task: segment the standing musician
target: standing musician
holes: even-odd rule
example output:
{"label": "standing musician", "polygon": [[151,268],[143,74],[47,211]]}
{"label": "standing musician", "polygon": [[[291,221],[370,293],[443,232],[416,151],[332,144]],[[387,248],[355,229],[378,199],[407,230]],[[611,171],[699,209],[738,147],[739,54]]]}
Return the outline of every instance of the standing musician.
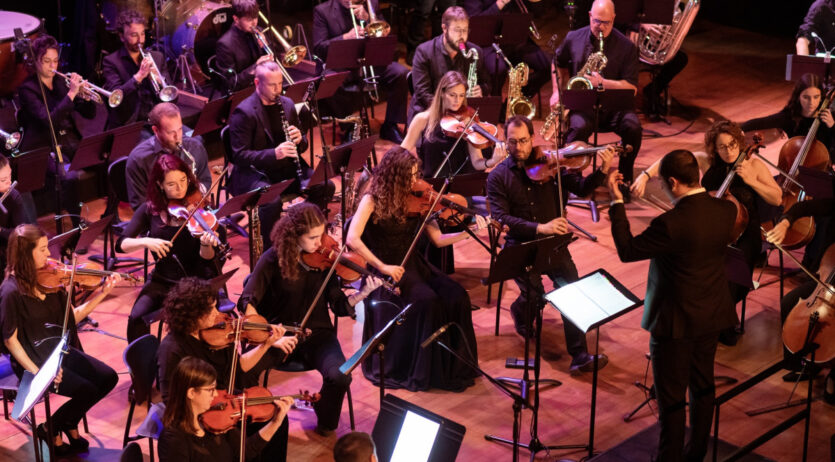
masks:
{"label": "standing musician", "polygon": [[[102,72],[104,80],[104,88],[109,91],[120,89],[123,93],[123,101],[119,106],[110,109],[107,125],[108,130],[131,123],[145,121],[158,98],[151,81],[153,66],[157,68],[166,82],[171,82],[162,52],[144,50],[147,19],[135,10],[125,9],[118,15],[116,28],[123,46],[116,51],[105,56],[102,62]],[[142,138],[147,138],[152,133],[143,129]],[[149,55],[142,55],[143,50]]]}
{"label": "standing musician", "polygon": [[[835,21],[835,1],[831,0],[817,0],[812,3],[809,9],[803,23],[799,28],[796,41],[796,53],[799,55],[808,55],[818,53],[825,53],[835,47],[835,30],[832,26]],[[811,33],[815,33],[819,36],[820,40],[815,39]]]}
{"label": "standing musician", "polygon": [[[370,1],[375,12],[379,11],[378,0],[329,0],[316,6],[313,13],[313,49],[320,58],[326,61],[330,44],[334,41],[366,37],[366,31],[361,27],[353,28],[352,12],[357,23],[363,21],[368,24],[370,17],[366,2]],[[385,118],[380,130],[380,138],[399,144],[402,140],[403,136],[397,124],[408,122],[406,116],[408,93],[407,75],[409,70],[397,62],[393,62],[385,66],[373,67],[378,80],[378,88],[386,91],[387,104]],[[355,106],[347,101],[349,96],[337,94],[332,104],[335,115],[343,117],[349,114]],[[351,85],[358,85],[357,79],[348,79],[344,84]],[[340,102],[347,103],[342,107],[338,107]],[[363,89],[363,84],[359,81],[359,86]]]}
{"label": "standing musician", "polygon": [[[530,35],[526,40],[515,45],[505,45],[504,53],[513,64],[524,63],[530,68],[527,84],[522,87],[522,94],[531,100],[549,79],[551,69],[549,59],[543,50],[534,41]],[[532,18],[539,15],[541,8],[535,7],[540,3],[521,0],[463,0],[461,5],[471,17],[482,15],[492,15],[516,13],[520,13],[519,2],[527,3],[526,8],[530,8],[534,11]],[[494,93],[500,94],[503,85],[508,71],[507,65],[501,57],[497,59],[494,47],[489,47],[484,49],[486,56],[482,56],[488,74],[500,76],[498,88],[494,88]]]}
{"label": "standing musician", "polygon": [[139,143],[130,153],[126,165],[126,176],[129,201],[132,209],[137,210],[145,201],[148,195],[149,175],[154,165],[161,155],[167,154],[178,157],[186,164],[199,181],[199,185],[202,191],[208,190],[211,185],[212,179],[208,164],[208,154],[200,139],[189,137],[184,137],[182,120],[179,108],[174,103],[164,102],[156,105],[148,116],[154,136]]}
{"label": "standing musician", "polygon": [[[217,310],[217,290],[207,281],[192,277],[185,277],[171,288],[162,306],[168,333],[161,341],[157,357],[158,371],[158,381],[163,399],[167,406],[176,405],[181,396],[178,392],[180,384],[176,372],[180,363],[190,357],[205,361],[215,369],[215,387],[226,390],[234,374],[233,393],[257,384],[259,373],[277,364],[292,351],[296,344],[296,337],[290,336],[284,337],[285,329],[280,326],[271,326],[268,339],[260,345],[246,348],[237,358],[238,350],[231,340],[228,345],[210,345],[201,338],[201,330],[217,325],[220,314]],[[285,419],[277,430],[267,430],[274,433],[260,453],[263,461],[286,461],[288,425]],[[247,424],[248,435],[260,432],[261,424]],[[266,428],[273,424],[267,423]]]}
{"label": "standing musician", "polygon": [[[13,371],[20,379],[25,369],[35,375],[51,353],[61,337],[66,313],[67,293],[62,289],[48,293],[38,282],[38,270],[46,267],[49,255],[48,238],[37,225],[24,224],[15,228],[10,237],[5,280],[0,288],[0,326],[5,347],[10,354]],[[105,280],[99,293],[71,311],[72,318],[65,322],[71,332],[69,349],[64,356],[56,393],[71,398],[51,414],[52,424],[55,430],[54,447],[58,457],[87,451],[90,443],[78,433],[78,423],[88,411],[114,388],[118,380],[117,374],[111,367],[80,350],[75,324],[88,316],[106,297],[120,278],[117,274]],[[37,427],[37,437],[46,441],[47,432],[43,423]],[[63,441],[61,433],[67,434],[69,445]]]}
{"label": "standing musician", "polygon": [[[714,359],[720,331],[733,327],[738,322],[725,273],[726,246],[733,240],[732,231],[736,214],[735,207],[728,201],[711,197],[699,184],[699,169],[696,159],[690,151],[676,150],[664,155],[659,168],[665,191],[675,204],[673,209],[655,218],[643,233],[633,237],[625,211],[621,189],[622,174],[611,172],[608,181],[612,204],[609,212],[614,242],[621,262],[630,262],[651,259],[642,327],[650,332],[650,349],[659,409],[660,439],[657,455],[658,461],[702,460],[706,454],[715,397],[714,378]],[[688,444],[684,444],[688,387],[691,435]]]}
{"label": "standing musician", "polygon": [[233,25],[224,33],[216,43],[215,66],[228,81],[230,89],[236,91],[250,86],[254,83],[255,66],[272,59],[269,55],[264,54],[256,40],[252,30],[257,27],[259,7],[255,0],[233,0],[231,4],[232,10]]}
{"label": "standing musician", "polygon": [[[594,88],[613,89],[630,89],[637,92],[638,66],[638,55],[636,46],[625,36],[613,28],[615,17],[615,8],[611,0],[595,0],[589,13],[590,25],[570,32],[556,52],[554,65],[560,77],[559,82],[565,87],[571,77],[577,75],[584,66],[590,54],[599,49],[598,34],[603,33],[603,49],[608,62],[602,73],[594,72],[590,75],[586,76]],[[617,169],[624,175],[624,181],[629,184],[633,178],[633,165],[640,149],[642,138],[642,129],[637,115],[634,110],[611,112],[604,109],[600,115],[599,128],[604,131],[613,131],[622,139],[623,143],[632,146],[632,151],[621,155]],[[594,115],[590,112],[570,111],[569,116],[569,124],[566,137],[567,142],[578,140],[586,141],[594,130]],[[550,103],[553,108],[559,103],[559,92],[554,91]],[[624,197],[627,203],[630,199],[629,189],[624,185]],[[553,88],[557,88],[556,75],[552,80]]]}
{"label": "standing musician", "polygon": [[[185,357],[177,366],[173,373],[170,392],[163,419],[163,429],[159,442],[159,456],[161,462],[238,462],[240,441],[242,437],[240,429],[234,428],[222,434],[212,434],[203,427],[198,417],[211,408],[212,402],[217,395],[217,373],[210,363],[194,357]],[[258,460],[260,454],[279,429],[293,403],[292,399],[285,397],[275,402],[279,408],[274,417],[256,433],[247,437],[245,443],[245,461]]]}
{"label": "standing musician", "polygon": [[[22,139],[20,149],[23,152],[52,145],[52,136],[47,115],[51,116],[52,126],[61,149],[63,160],[61,207],[71,215],[73,225],[77,226],[80,221],[78,216],[81,211],[77,189],[79,171],[68,171],[69,164],[82,137],[78,123],[84,119],[92,119],[95,115],[95,104],[90,101],[84,101],[80,95],[83,79],[76,73],[69,74],[69,81],[55,75],[59,64],[59,45],[53,37],[44,34],[39,36],[32,41],[34,73],[25,80],[18,89],[20,107],[18,115],[20,125],[26,135]],[[58,171],[57,161],[53,160],[49,165],[45,190],[54,190],[55,178]],[[42,83],[46,99],[46,107],[38,80]]]}
{"label": "standing musician", "polygon": [[[492,216],[509,229],[506,239],[506,245],[514,245],[533,240],[539,237],[568,234],[568,224],[564,216],[565,204],[559,204],[560,193],[556,181],[535,182],[527,176],[526,167],[533,165],[541,154],[539,148],[533,148],[533,123],[525,116],[513,116],[505,124],[506,135],[509,157],[502,162],[489,174],[487,182],[487,194]],[[516,332],[525,337],[532,336],[533,309],[541,309],[544,305],[541,275],[515,279],[521,295],[510,306]],[[564,201],[568,199],[568,192],[572,192],[578,196],[589,196],[605,179],[605,173],[609,168],[615,150],[611,146],[597,153],[602,161],[600,167],[585,178],[579,172],[567,170],[561,173],[562,197]],[[589,354],[584,333],[563,317],[567,351],[572,357],[570,373],[589,372],[593,369],[594,356]],[[576,267],[567,248],[558,255],[559,265],[545,274],[556,287],[579,279]],[[599,367],[603,367],[609,362],[606,354],[600,354]]]}
{"label": "standing musician", "polygon": [[[234,166],[229,179],[228,190],[233,195],[242,194],[254,189],[292,178],[298,179],[285,191],[289,193],[303,193],[308,201],[325,211],[335,191],[335,185],[330,181],[305,187],[302,183],[311,175],[310,169],[300,154],[308,148],[308,143],[299,127],[299,119],[292,100],[281,95],[283,76],[275,62],[270,61],[259,64],[256,68],[255,81],[256,91],[236,107],[229,120],[229,135],[232,152],[228,158]],[[281,200],[261,208],[262,230],[271,230],[281,211]],[[264,246],[269,247],[269,240],[265,239]],[[262,232],[262,236],[269,236]]]}
{"label": "standing musician", "polygon": [[[413,186],[419,177],[420,161],[400,146],[389,150],[375,168],[367,194],[362,197],[347,234],[346,243],[365,259],[375,270],[397,282],[401,292],[399,299],[380,289],[373,298],[380,301],[372,308],[366,308],[363,342],[375,334],[374,328],[380,328],[397,315],[405,305],[414,304],[404,321],[386,343],[385,364],[380,365],[374,355],[363,363],[363,373],[372,383],[379,384],[380,368],[384,369],[385,387],[406,388],[413,391],[437,388],[459,392],[471,385],[476,374],[466,365],[437,346],[425,349],[419,347],[419,343],[431,335],[435,330],[449,322],[455,322],[461,330],[447,337],[452,348],[465,347],[471,360],[477,362],[476,341],[472,323],[470,299],[465,289],[427,262],[420,253],[414,252],[403,262],[410,247],[423,220],[419,212],[410,214],[407,204]],[[465,232],[442,234],[435,220],[430,220],[425,228],[426,237],[437,247],[445,246],[469,238]],[[478,227],[484,226],[483,218],[476,217]]]}
{"label": "standing musician", "polygon": [[[316,206],[306,203],[301,203],[289,208],[272,230],[272,246],[259,260],[248,280],[238,303],[239,309],[247,314],[260,314],[272,323],[280,323],[288,325],[300,323],[304,318],[319,289],[325,281],[328,271],[311,267],[304,262],[304,255],[316,253],[321,246],[326,224],[325,217]],[[321,399],[313,404],[318,420],[316,432],[324,436],[331,436],[338,426],[344,396],[351,382],[351,377],[341,373],[338,368],[346,361],[328,312],[329,307],[338,316],[354,316],[354,306],[380,286],[381,282],[378,278],[369,278],[362,290],[348,297],[341,290],[339,280],[334,276],[328,280],[324,291],[310,313],[309,323],[303,326],[312,330],[311,335],[298,345],[289,358],[298,360],[319,371],[323,379]]]}
{"label": "standing musician", "polygon": [[417,113],[427,110],[431,104],[434,93],[442,77],[449,71],[454,70],[463,75],[468,75],[473,60],[465,57],[460,48],[462,44],[467,51],[476,50],[479,58],[476,63],[477,82],[469,88],[471,97],[481,97],[490,94],[490,77],[486,70],[483,57],[485,53],[479,46],[467,41],[469,30],[469,17],[462,7],[453,6],[448,8],[443,14],[441,22],[442,34],[418,46],[413,61],[412,76],[414,92],[409,108],[408,117],[409,122]]}
{"label": "standing musician", "polygon": [[16,189],[10,191],[12,183],[12,170],[8,158],[0,154],[0,196],[8,194],[6,198],[2,201],[2,207],[0,207],[0,267],[5,268],[8,243],[12,233],[17,226],[26,223],[34,223],[35,219],[26,211],[23,198],[19,191]]}
{"label": "standing musician", "polygon": [[218,241],[212,234],[205,232],[195,237],[185,228],[172,244],[171,239],[181,227],[182,219],[172,215],[171,207],[182,206],[187,208],[201,197],[200,187],[193,173],[181,159],[164,153],[156,159],[150,174],[146,201],[138,208],[116,244],[116,251],[128,253],[141,249],[151,250],[157,260],[150,277],[146,282],[134,304],[128,321],[127,338],[129,343],[151,331],[144,317],[158,310],[165,296],[179,279],[186,276],[195,276],[209,279],[218,275],[220,270],[215,260]]}

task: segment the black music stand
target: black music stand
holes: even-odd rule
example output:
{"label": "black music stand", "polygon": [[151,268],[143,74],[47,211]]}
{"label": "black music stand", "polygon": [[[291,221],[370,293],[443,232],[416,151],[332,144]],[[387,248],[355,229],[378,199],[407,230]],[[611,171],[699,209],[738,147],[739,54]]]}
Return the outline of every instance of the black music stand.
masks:
{"label": "black music stand", "polygon": [[[128,155],[140,140],[140,133],[145,124],[141,122],[135,123],[85,137],[80,141],[69,167],[69,171],[75,171],[91,167],[117,159]],[[116,158],[113,153],[118,154]]]}
{"label": "black music stand", "polygon": [[[299,103],[306,102],[306,98],[318,100],[332,97],[342,85],[345,79],[350,73],[348,70],[343,72],[333,73],[300,80],[291,85],[283,87],[283,94],[297,104]],[[314,108],[318,105],[310,106],[311,118],[314,123],[310,125],[308,139],[310,155],[310,166],[314,166],[314,144],[315,138],[313,134],[313,129],[315,125],[319,125],[320,135],[324,134],[322,124],[318,124],[318,111]],[[315,94],[308,95],[308,90],[312,84],[316,90]],[[327,161],[327,154],[322,157]],[[323,144],[324,146],[324,138],[322,135]]]}
{"label": "black music stand", "polygon": [[545,295],[545,299],[561,313],[564,318],[568,320],[585,333],[592,329],[596,330],[592,392],[589,430],[588,453],[588,460],[594,456],[594,439],[596,408],[596,399],[599,363],[599,330],[601,326],[625,314],[642,305],[643,301],[632,293],[605,270],[599,269],[565,286],[554,290]]}
{"label": "black music stand", "polygon": [[49,239],[48,247],[53,255],[57,255],[62,260],[70,259],[77,250],[86,249],[93,243],[98,236],[105,232],[115,216],[109,215],[99,220],[86,226],[79,226]]}
{"label": "black music stand", "polygon": [[673,13],[673,9],[669,0],[615,0],[617,11],[618,23],[624,24],[643,23],[669,25],[672,23]]}
{"label": "black music stand", "polygon": [[786,66],[785,79],[788,81],[795,81],[800,78],[803,74],[810,73],[818,75],[826,85],[830,84],[835,73],[833,69],[835,62],[824,57],[788,54],[786,58]]}
{"label": "black music stand", "polygon": [[[379,360],[379,366],[380,409],[382,409],[385,392],[385,378],[384,355],[385,345],[394,329],[395,326],[402,324],[408,312],[413,305],[412,302],[405,307],[393,318],[377,333],[367,341],[339,367],[339,371],[344,375],[349,376],[353,370],[372,354],[377,352]],[[384,301],[379,303],[393,303]]]}
{"label": "black music stand", "polygon": [[[584,449],[586,445],[570,445],[548,446],[542,444],[538,436],[538,420],[540,383],[553,386],[560,386],[561,382],[551,379],[540,380],[541,350],[541,337],[544,305],[539,307],[540,297],[530,292],[525,309],[527,335],[525,337],[525,343],[523,365],[523,374],[521,379],[500,377],[496,380],[518,387],[527,407],[532,410],[531,439],[528,444],[518,444],[530,452],[532,461],[536,453],[544,450],[567,449]],[[555,267],[552,257],[574,240],[572,234],[551,236],[517,245],[506,246],[491,264],[489,277],[482,279],[482,284],[489,284],[522,277],[530,278],[537,277],[541,278],[545,272]],[[529,377],[529,367],[530,335],[532,327],[535,327],[534,378],[532,383]],[[512,444],[511,440],[491,435],[484,435],[487,441]],[[529,399],[531,385],[534,389],[532,406]],[[519,363],[515,358],[509,358],[508,362]],[[497,314],[500,309],[497,302]],[[533,313],[534,319],[528,319]]]}
{"label": "black music stand", "polygon": [[[529,29],[532,22],[531,14],[517,13],[501,13],[496,15],[480,15],[470,18],[470,33],[467,40],[478,45],[486,51],[490,51],[494,43],[500,46],[507,45],[514,47],[527,41],[530,33]],[[493,75],[493,94],[501,97],[501,91],[499,87],[501,77],[498,73]],[[494,53],[495,69],[498,69],[499,55]]]}
{"label": "black music stand", "polygon": [[499,96],[484,96],[482,97],[471,97],[467,98],[467,104],[478,111],[479,118],[483,121],[498,125],[502,114],[502,98]]}
{"label": "black music stand", "polygon": [[51,147],[43,147],[20,154],[20,155],[11,157],[10,162],[15,172],[15,176],[18,183],[16,189],[21,193],[32,192],[44,188],[45,184],[45,177],[48,169]]}

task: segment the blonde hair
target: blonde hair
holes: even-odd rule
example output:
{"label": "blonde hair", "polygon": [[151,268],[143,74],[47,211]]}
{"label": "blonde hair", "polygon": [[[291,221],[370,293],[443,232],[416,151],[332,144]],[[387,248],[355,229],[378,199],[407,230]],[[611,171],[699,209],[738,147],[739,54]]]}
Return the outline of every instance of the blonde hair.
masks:
{"label": "blonde hair", "polygon": [[[428,115],[427,123],[424,132],[424,137],[429,140],[434,139],[433,134],[436,127],[439,123],[445,112],[443,101],[444,94],[449,90],[459,85],[463,85],[467,90],[468,88],[466,79],[458,71],[448,71],[441,79],[437,87],[431,103],[427,111]],[[466,96],[462,104],[463,108],[467,106]]]}

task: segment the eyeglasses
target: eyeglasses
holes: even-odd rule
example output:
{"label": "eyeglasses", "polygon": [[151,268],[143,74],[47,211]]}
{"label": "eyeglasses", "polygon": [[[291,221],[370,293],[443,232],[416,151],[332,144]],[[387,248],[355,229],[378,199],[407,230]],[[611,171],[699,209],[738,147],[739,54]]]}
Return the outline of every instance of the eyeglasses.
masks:
{"label": "eyeglasses", "polygon": [[208,387],[199,387],[200,390],[209,392],[209,393],[213,394],[217,392],[217,386],[215,385]]}
{"label": "eyeglasses", "polygon": [[508,139],[505,144],[512,145],[523,145],[529,143],[532,139],[527,137],[526,138],[516,139]]}
{"label": "eyeglasses", "polygon": [[591,20],[593,24],[597,25],[598,26],[608,26],[612,24],[614,22],[612,21],[605,21],[594,18],[591,19]]}
{"label": "eyeglasses", "polygon": [[460,35],[467,34],[469,30],[468,28],[451,28],[450,31]]}
{"label": "eyeglasses", "polygon": [[738,145],[737,141],[732,141],[732,142],[726,145],[716,145],[716,150],[719,151],[725,151],[731,149],[736,148]]}

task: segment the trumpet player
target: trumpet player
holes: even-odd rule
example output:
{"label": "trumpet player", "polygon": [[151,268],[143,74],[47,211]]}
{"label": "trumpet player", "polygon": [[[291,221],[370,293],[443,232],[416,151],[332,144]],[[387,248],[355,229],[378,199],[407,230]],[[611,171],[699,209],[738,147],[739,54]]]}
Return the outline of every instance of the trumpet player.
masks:
{"label": "trumpet player", "polygon": [[[334,97],[329,99],[328,104],[333,114],[338,117],[344,117],[354,112],[357,108],[357,98],[346,90],[371,88],[372,99],[385,95],[387,102],[385,118],[380,130],[380,137],[396,144],[403,142],[403,135],[398,124],[406,124],[406,116],[408,92],[407,76],[408,70],[397,62],[392,62],[385,66],[373,66],[373,73],[376,78],[376,85],[366,85],[363,79],[372,77],[370,71],[366,67],[366,75],[358,71],[354,76],[345,80],[342,88]],[[376,31],[382,35],[387,35],[388,25],[378,20],[372,12],[379,11],[377,0],[330,0],[320,4],[314,8],[313,19],[313,50],[321,59],[326,60],[330,44],[334,41],[366,37],[367,29]],[[374,29],[368,28],[368,23],[375,23]]]}
{"label": "trumpet player", "polygon": [[270,55],[266,54],[258,44],[254,34],[258,21],[259,6],[255,0],[232,0],[233,24],[221,37],[216,44],[215,67],[224,77],[229,88],[234,91],[248,87],[253,84],[255,67],[259,64],[274,59]]}
{"label": "trumpet player", "polygon": [[[153,51],[146,51],[147,55],[143,55],[142,50],[145,44],[145,36],[147,19],[135,10],[128,9],[121,12],[117,19],[117,31],[123,46],[105,57],[101,63],[105,89],[111,91],[119,89],[123,92],[123,101],[118,107],[110,109],[107,125],[108,130],[114,128],[138,121],[145,121],[157,101],[157,96],[151,78],[155,67],[161,74],[162,80],[171,81],[165,66],[165,60],[161,52]],[[149,127],[141,133],[143,140],[153,135]]]}
{"label": "trumpet player", "polygon": [[[612,0],[596,0],[592,5],[589,15],[590,25],[569,32],[556,52],[554,63],[562,88],[565,88],[570,78],[579,74],[589,60],[589,56],[600,51],[599,36],[603,37],[603,47],[606,63],[604,69],[584,75],[592,88],[637,90],[638,68],[638,56],[637,47],[623,34],[614,28],[615,8]],[[631,183],[633,176],[633,165],[640,148],[642,137],[642,128],[635,110],[612,111],[603,106],[600,114],[599,125],[600,132],[615,132],[625,145],[630,145],[634,149],[629,153],[623,152],[619,158],[618,170],[623,174],[623,183],[621,187],[626,203],[631,198],[627,184]],[[568,124],[565,141],[587,141],[593,132],[594,114],[590,111],[571,111],[568,115]],[[556,76],[551,79],[554,90],[550,100],[551,108],[559,105],[559,94]]]}

